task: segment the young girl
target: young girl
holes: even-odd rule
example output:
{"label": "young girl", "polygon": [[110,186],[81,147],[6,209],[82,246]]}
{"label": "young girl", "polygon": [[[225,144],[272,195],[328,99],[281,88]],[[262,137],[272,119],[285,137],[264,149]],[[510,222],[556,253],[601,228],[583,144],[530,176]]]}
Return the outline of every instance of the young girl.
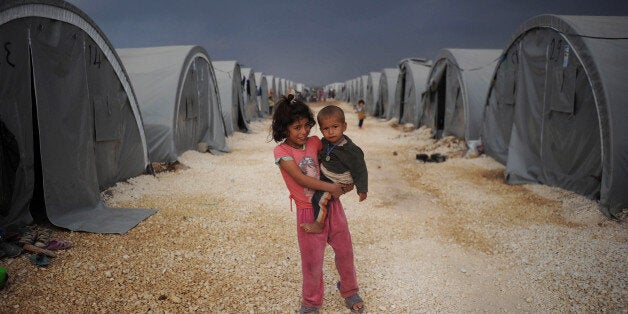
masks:
{"label": "young girl", "polygon": [[[335,253],[335,264],[341,278],[337,285],[341,295],[345,300],[345,305],[354,312],[362,312],[365,304],[358,294],[358,286],[354,264],[351,238],[346,217],[338,197],[354,187],[318,181],[319,174],[318,151],[322,149],[321,140],[315,136],[309,136],[310,130],[315,124],[313,113],[307,105],[300,101],[295,100],[293,94],[280,99],[276,105],[271,128],[273,140],[278,143],[274,150],[275,163],[279,166],[282,175],[290,194],[290,199],[294,200],[297,208],[297,234],[301,257],[302,269],[302,304],[299,313],[317,313],[322,304],[324,291],[323,270],[324,251],[327,243],[331,245]],[[328,204],[330,213],[322,233],[308,233],[304,224],[315,221],[311,199],[315,190],[323,190],[331,193],[334,197]]]}

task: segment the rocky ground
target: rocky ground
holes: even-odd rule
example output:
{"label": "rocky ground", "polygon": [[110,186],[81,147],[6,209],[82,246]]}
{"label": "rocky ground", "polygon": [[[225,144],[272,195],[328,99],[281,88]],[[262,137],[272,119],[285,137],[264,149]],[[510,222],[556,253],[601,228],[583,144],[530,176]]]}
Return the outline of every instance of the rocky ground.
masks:
{"label": "rocky ground", "polygon": [[[365,151],[370,181],[368,199],[360,204],[356,193],[342,196],[353,237],[359,284],[369,313],[472,312],[628,312],[628,230],[626,224],[608,220],[599,211],[595,202],[568,191],[541,185],[507,185],[503,179],[504,167],[489,157],[464,158],[465,144],[453,138],[432,141],[428,129],[411,130],[370,117],[360,131],[350,104],[340,103],[347,113],[349,127],[347,134]],[[180,156],[182,167],[153,176],[138,176],[103,192],[103,197],[110,206],[152,208],[159,211],[123,235],[95,234],[54,229],[53,237],[73,241],[74,247],[60,252],[47,268],[31,265],[26,255],[0,261],[9,271],[10,281],[0,293],[0,313],[152,312],[291,313],[299,308],[301,279],[294,213],[290,211],[288,192],[273,161],[273,146],[268,133],[270,119],[251,123],[252,133],[236,133],[227,140],[233,152],[217,156],[190,151]],[[333,264],[333,251],[328,249],[325,262],[325,300],[322,313],[348,313],[335,287],[337,276]],[[443,163],[417,163],[415,154],[437,152],[450,157]]]}

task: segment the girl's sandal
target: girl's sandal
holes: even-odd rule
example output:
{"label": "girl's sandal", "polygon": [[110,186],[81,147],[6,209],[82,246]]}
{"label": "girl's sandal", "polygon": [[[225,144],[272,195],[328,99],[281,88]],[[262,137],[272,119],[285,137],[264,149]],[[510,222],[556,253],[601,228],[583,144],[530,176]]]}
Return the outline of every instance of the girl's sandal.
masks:
{"label": "girl's sandal", "polygon": [[[347,308],[351,310],[352,313],[361,313],[364,311],[365,307],[363,299],[357,293],[349,297],[345,298],[345,304]],[[359,303],[363,303],[360,307],[356,309],[355,305]],[[340,280],[339,282],[338,280],[337,285],[338,290],[340,290]]]}
{"label": "girl's sandal", "polygon": [[[349,297],[345,298],[345,304],[347,308],[351,310],[352,313],[361,313],[364,311],[365,307],[364,302],[360,296],[357,293]],[[359,303],[363,303],[360,307],[356,309],[355,305]]]}
{"label": "girl's sandal", "polygon": [[303,305],[301,305],[299,312],[301,314],[309,313],[318,314],[319,312],[317,308],[313,307],[307,307]]}

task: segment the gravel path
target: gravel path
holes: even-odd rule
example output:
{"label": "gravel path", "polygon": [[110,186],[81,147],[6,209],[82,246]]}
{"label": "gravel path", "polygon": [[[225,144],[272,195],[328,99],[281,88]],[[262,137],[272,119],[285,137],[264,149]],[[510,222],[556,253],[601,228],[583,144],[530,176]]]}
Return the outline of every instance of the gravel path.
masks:
{"label": "gravel path", "polygon": [[[428,129],[404,131],[402,127],[369,117],[360,131],[351,107],[343,103],[350,126],[346,134],[365,150],[370,180],[368,200],[359,204],[357,194],[350,193],[342,197],[352,233],[360,288],[370,313],[471,312],[628,312],[628,232],[626,225],[604,219],[593,202],[568,191],[539,185],[508,186],[503,180],[504,167],[489,157],[463,158],[465,144],[455,139],[430,140]],[[134,178],[102,193],[108,205],[159,209],[155,214],[124,235],[96,234],[55,230],[53,237],[74,241],[75,246],[59,254],[46,269],[30,265],[26,255],[0,261],[9,270],[11,282],[0,292],[0,313],[152,312],[289,313],[298,309],[300,297],[300,265],[296,237],[294,212],[290,212],[288,194],[272,156],[273,142],[269,142],[269,119],[253,123],[251,134],[236,133],[227,141],[234,152],[217,156],[188,151],[179,158],[185,169]],[[326,295],[322,313],[349,313],[334,286],[338,276],[333,265],[333,251],[328,249],[324,266]],[[416,153],[444,153],[450,158],[444,163],[417,163]]]}

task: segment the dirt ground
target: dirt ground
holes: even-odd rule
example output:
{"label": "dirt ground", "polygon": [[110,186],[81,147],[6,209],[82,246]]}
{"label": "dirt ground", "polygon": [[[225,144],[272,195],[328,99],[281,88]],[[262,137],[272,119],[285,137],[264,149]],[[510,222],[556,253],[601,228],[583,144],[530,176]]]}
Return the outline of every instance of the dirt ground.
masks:
{"label": "dirt ground", "polygon": [[[600,212],[595,202],[568,191],[541,185],[507,185],[503,180],[504,167],[489,157],[464,158],[465,143],[452,137],[432,141],[429,129],[407,130],[390,122],[368,117],[364,129],[358,129],[355,113],[349,104],[337,103],[346,110],[349,127],[347,133],[365,152],[369,174],[369,198],[360,204],[356,192],[342,197],[352,233],[359,285],[369,313],[478,312],[628,312],[628,229],[624,223],[607,220]],[[273,160],[273,144],[268,133],[270,119],[252,122],[250,134],[236,133],[227,140],[233,152],[219,155],[189,151],[180,157],[181,169],[133,178],[102,193],[109,206],[154,208],[159,211],[123,235],[82,233],[55,229],[53,238],[71,240],[75,247],[60,252],[48,267],[37,267],[29,263],[27,254],[0,262],[10,273],[10,281],[0,293],[0,313],[99,312],[135,312],[290,313],[299,309],[301,277],[296,234],[295,212],[291,212],[287,189]],[[338,277],[333,264],[333,251],[328,247],[325,263],[325,300],[322,313],[349,313],[334,285]],[[443,163],[418,163],[415,154],[436,152],[449,156]],[[316,112],[323,104],[312,105]]]}

